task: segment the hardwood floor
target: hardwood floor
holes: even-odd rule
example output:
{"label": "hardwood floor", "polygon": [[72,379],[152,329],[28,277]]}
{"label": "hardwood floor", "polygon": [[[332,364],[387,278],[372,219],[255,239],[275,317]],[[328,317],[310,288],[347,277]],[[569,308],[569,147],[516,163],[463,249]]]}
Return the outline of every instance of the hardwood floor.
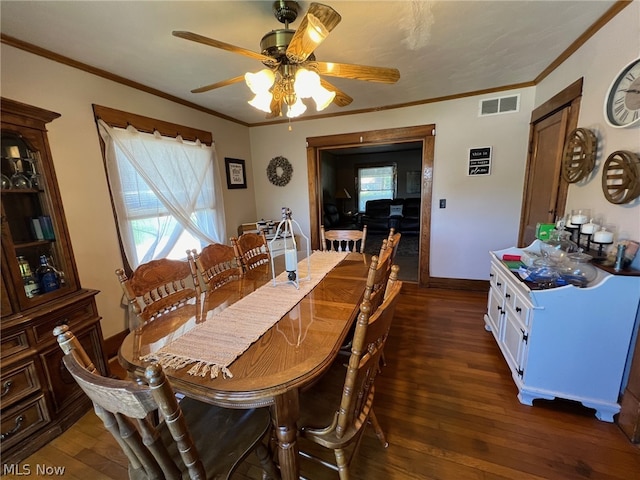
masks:
{"label": "hardwood floor", "polygon": [[[585,479],[596,480],[631,480],[640,478],[640,446],[632,445],[616,424],[598,421],[590,409],[565,401],[536,401],[533,408],[520,404],[516,397],[517,392],[508,369],[491,334],[484,330],[483,316],[486,306],[486,293],[420,288],[413,284],[405,284],[385,353],[387,363],[377,381],[375,411],[391,445],[384,450],[371,430],[367,430],[352,470],[352,480],[401,480],[410,479],[447,480],[557,480]],[[35,469],[36,463],[66,467],[65,479],[127,479],[125,459],[94,413],[89,411],[75,426],[25,461]],[[233,479],[261,479],[261,471],[255,458],[251,457],[240,466]],[[303,472],[306,477],[319,480],[338,479],[337,473],[316,465],[310,466],[303,462]]]}

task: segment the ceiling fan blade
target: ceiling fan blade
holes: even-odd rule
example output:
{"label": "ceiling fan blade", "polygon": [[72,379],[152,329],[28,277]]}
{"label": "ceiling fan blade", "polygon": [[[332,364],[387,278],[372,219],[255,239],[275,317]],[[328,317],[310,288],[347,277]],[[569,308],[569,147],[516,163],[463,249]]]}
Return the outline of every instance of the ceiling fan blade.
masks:
{"label": "ceiling fan blade", "polygon": [[260,61],[266,64],[275,66],[279,63],[271,57],[240,47],[199,35],[191,32],[183,31],[173,31],[172,34],[177,37],[196,42],[206,45],[225,50],[234,53],[240,54]]}
{"label": "ceiling fan blade", "polygon": [[337,25],[341,20],[341,16],[332,8],[326,5],[315,3],[311,3],[308,11],[292,38],[286,50],[286,55],[289,60],[294,63],[300,63],[305,61]]}
{"label": "ceiling fan blade", "polygon": [[332,84],[321,78],[320,81],[322,86],[328,90],[333,91],[337,94],[336,95],[333,101],[337,106],[342,107],[349,105],[354,99],[336,87]]}
{"label": "ceiling fan blade", "polygon": [[243,81],[244,81],[244,75],[243,75],[232,78],[212,84],[204,86],[191,90],[191,93],[201,93],[222,87]]}
{"label": "ceiling fan blade", "polygon": [[380,67],[326,62],[317,62],[317,70],[319,74],[336,77],[377,82],[392,84],[398,81],[400,77],[400,73],[397,69],[393,68]]}

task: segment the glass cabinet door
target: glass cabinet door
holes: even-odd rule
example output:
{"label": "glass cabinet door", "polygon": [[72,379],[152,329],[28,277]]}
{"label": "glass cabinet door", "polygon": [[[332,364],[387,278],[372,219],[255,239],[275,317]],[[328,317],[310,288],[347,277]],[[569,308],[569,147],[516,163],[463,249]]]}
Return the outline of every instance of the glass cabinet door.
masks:
{"label": "glass cabinet door", "polygon": [[11,125],[3,122],[1,143],[2,203],[2,218],[3,278],[6,283],[3,295],[7,294],[16,310],[21,311],[44,303],[73,291],[77,290],[76,272],[68,239],[53,167],[49,160],[45,133],[40,130]]}

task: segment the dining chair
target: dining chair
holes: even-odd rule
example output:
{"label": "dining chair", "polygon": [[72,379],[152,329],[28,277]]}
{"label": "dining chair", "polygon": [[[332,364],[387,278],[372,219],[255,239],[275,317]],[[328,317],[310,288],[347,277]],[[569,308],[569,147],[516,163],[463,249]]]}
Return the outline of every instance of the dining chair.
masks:
{"label": "dining chair", "polygon": [[115,439],[128,459],[128,471],[130,480],[171,479],[229,479],[236,468],[254,450],[264,471],[264,478],[277,478],[277,473],[263,440],[270,427],[270,416],[267,408],[246,410],[221,408],[187,398],[178,401],[172,388],[161,367],[155,363],[148,365],[141,381],[115,379],[101,376],[68,326],[63,324],[52,331],[64,353],[63,362],[67,370],[93,403],[95,412]]}
{"label": "dining chair", "polygon": [[[301,456],[326,466],[338,472],[341,480],[348,480],[350,465],[356,454],[367,424],[371,423],[384,448],[388,445],[373,410],[375,387],[374,381],[378,372],[378,363],[386,341],[402,286],[402,282],[397,279],[388,285],[386,297],[375,313],[371,313],[371,303],[366,297],[361,304],[351,353],[346,371],[343,365],[338,362],[334,362],[327,373],[315,384],[300,395],[300,435],[299,450]],[[305,446],[305,440],[332,451],[336,461],[329,461],[320,454],[311,452]]]}
{"label": "dining chair", "polygon": [[187,260],[158,259],[139,265],[128,278],[123,269],[117,269],[115,273],[119,280],[126,298],[134,313],[139,319],[141,324],[146,323],[167,312],[184,304],[193,298],[197,298],[198,296],[194,282],[192,268]]}
{"label": "dining chair", "polygon": [[[194,250],[187,251],[188,259],[191,265],[191,269],[195,285],[199,293],[203,290],[213,290],[231,281],[239,279],[243,276],[243,271],[240,257],[237,256],[236,249],[232,246],[216,243],[205,246],[199,254]],[[201,281],[204,285],[204,288],[201,287]]]}
{"label": "dining chair", "polygon": [[364,253],[367,230],[367,226],[365,224],[362,230],[342,230],[338,229],[334,230],[326,230],[323,224],[320,228],[321,242],[321,249],[324,251],[343,251]]}
{"label": "dining chair", "polygon": [[236,250],[236,254],[241,260],[244,271],[250,270],[260,265],[270,262],[271,256],[265,233],[263,231],[259,233],[247,232],[237,237],[231,237],[231,243]]}
{"label": "dining chair", "polygon": [[391,228],[389,234],[387,238],[383,240],[380,252],[381,253],[388,248],[392,248],[391,259],[391,264],[395,259],[401,238],[401,232],[396,232],[394,228]]}

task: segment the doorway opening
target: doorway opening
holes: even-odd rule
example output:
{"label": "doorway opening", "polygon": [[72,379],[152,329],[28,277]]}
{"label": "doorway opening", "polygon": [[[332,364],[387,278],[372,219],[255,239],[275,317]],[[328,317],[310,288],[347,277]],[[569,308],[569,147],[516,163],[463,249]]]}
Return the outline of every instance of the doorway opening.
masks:
{"label": "doorway opening", "polygon": [[[401,276],[422,286],[429,286],[429,274],[430,227],[435,125],[421,126],[307,138],[307,158],[309,177],[311,243],[314,248],[319,248],[319,230],[324,221],[325,202],[335,202],[344,222],[350,223],[346,228],[357,228],[363,225],[357,220],[362,213],[357,200],[361,189],[357,181],[357,165],[395,164],[394,196],[413,197],[412,201],[419,205],[419,213],[411,229],[407,228],[405,253],[413,249],[411,257],[405,263],[404,273],[401,264]],[[384,233],[388,234],[388,223],[385,217],[382,231],[367,233],[366,250],[370,252],[381,244]],[[403,165],[402,152],[413,151],[417,157],[417,161]],[[397,161],[389,161],[390,157],[397,157]],[[335,174],[338,169],[343,170],[342,174]],[[353,173],[344,175],[345,169]],[[388,160],[380,160],[384,154]],[[401,246],[405,238],[404,232]]]}

